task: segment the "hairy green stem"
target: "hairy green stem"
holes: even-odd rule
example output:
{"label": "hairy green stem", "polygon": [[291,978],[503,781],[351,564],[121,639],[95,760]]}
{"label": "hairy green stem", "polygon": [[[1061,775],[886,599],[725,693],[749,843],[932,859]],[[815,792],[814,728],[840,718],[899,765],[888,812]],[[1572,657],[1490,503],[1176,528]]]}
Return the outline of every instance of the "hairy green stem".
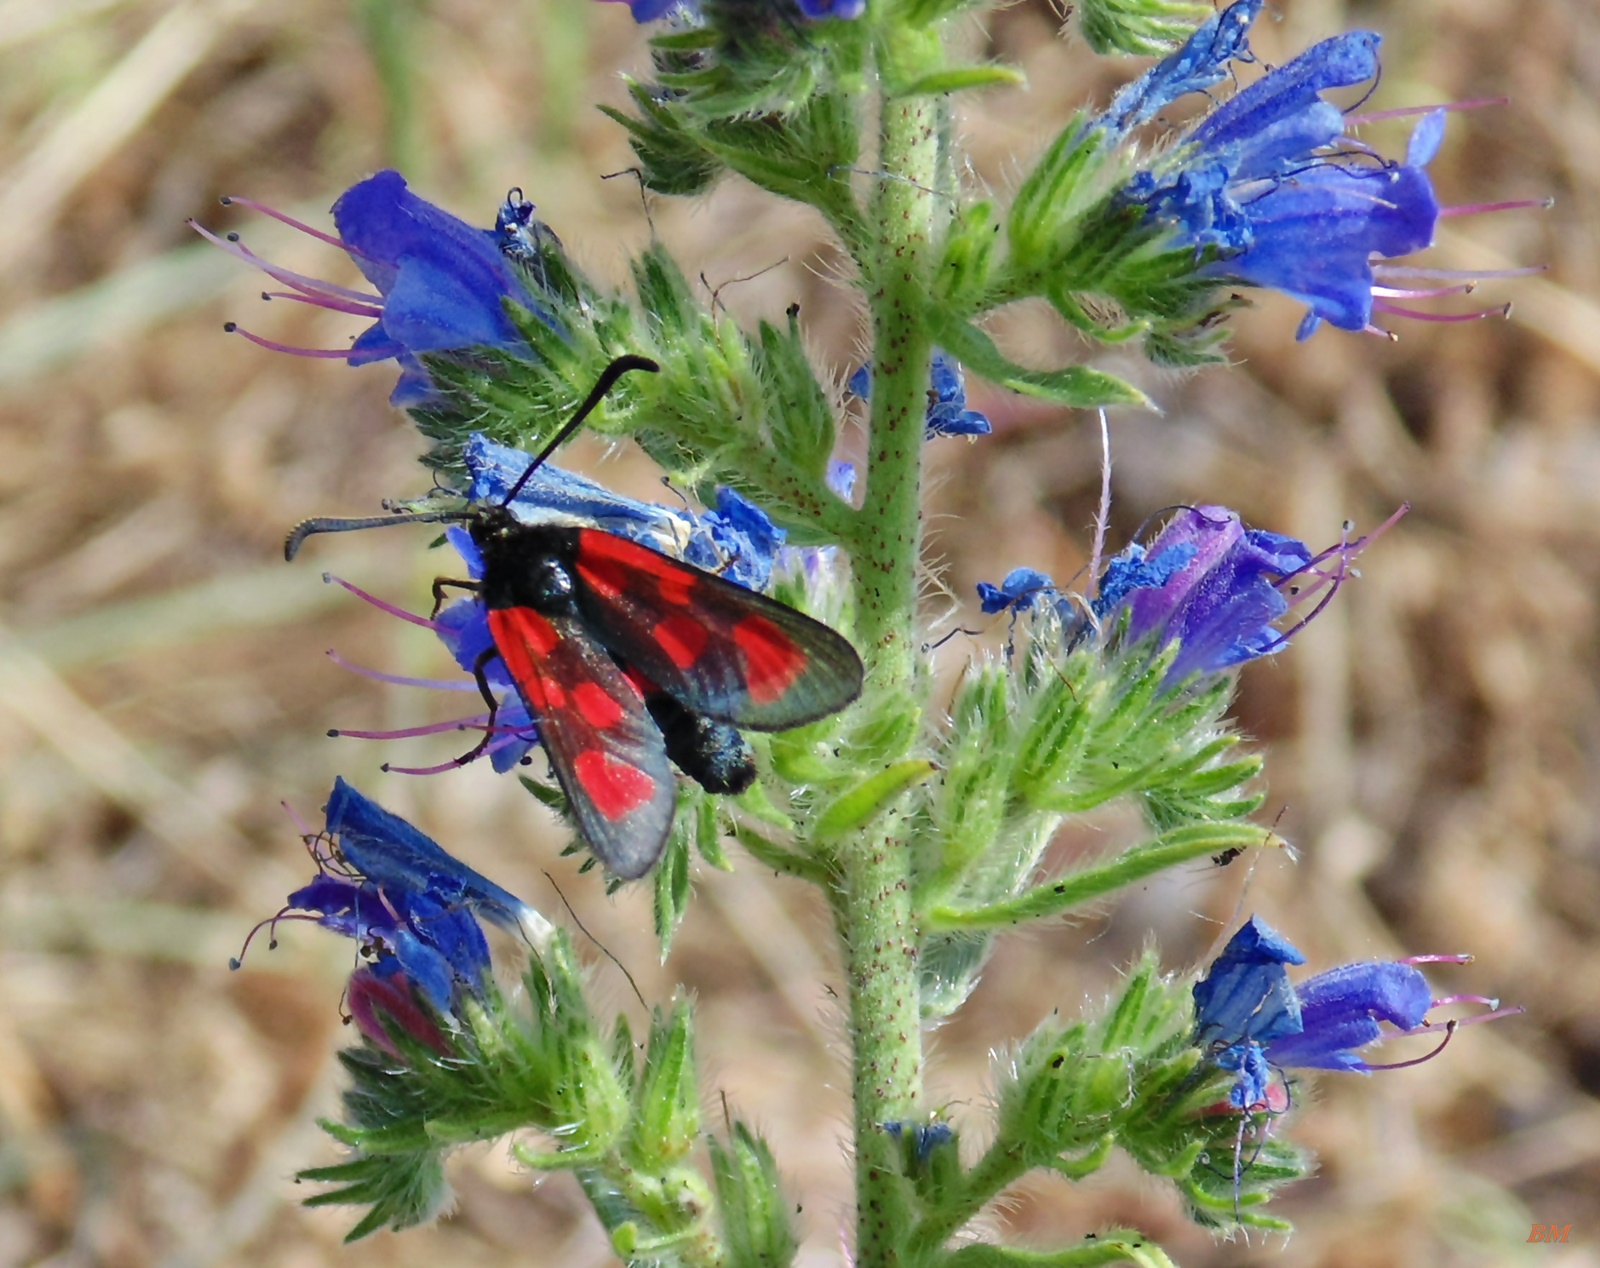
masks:
{"label": "hairy green stem", "polygon": [[[915,605],[921,534],[920,482],[930,345],[923,316],[933,238],[939,156],[937,103],[919,98],[883,102],[880,120],[880,180],[872,193],[868,219],[876,238],[860,263],[872,314],[874,380],[865,497],[849,541],[857,602],[857,630],[870,675],[869,692],[905,688],[916,674]],[[843,883],[834,900],[847,960],[853,1058],[857,1215],[857,1264],[862,1268],[898,1266],[911,1215],[911,1197],[898,1167],[898,1146],[882,1124],[910,1119],[921,1101],[922,1059],[917,961],[918,939],[911,902],[910,849],[899,814],[883,813],[841,855]],[[896,58],[938,56],[914,38],[917,48],[885,50]]]}

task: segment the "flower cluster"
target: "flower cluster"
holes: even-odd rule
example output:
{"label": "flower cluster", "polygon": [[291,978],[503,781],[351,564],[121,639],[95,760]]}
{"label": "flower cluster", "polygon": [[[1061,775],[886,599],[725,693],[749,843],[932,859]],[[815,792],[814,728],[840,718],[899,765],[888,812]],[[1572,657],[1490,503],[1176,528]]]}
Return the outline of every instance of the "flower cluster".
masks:
{"label": "flower cluster", "polygon": [[[1304,340],[1324,322],[1349,331],[1372,330],[1375,311],[1422,317],[1394,300],[1464,292],[1467,284],[1432,290],[1398,289],[1384,280],[1431,275],[1382,263],[1430,247],[1442,211],[1426,169],[1444,140],[1445,110],[1422,112],[1402,162],[1386,159],[1350,132],[1363,118],[1344,114],[1324,94],[1377,82],[1381,36],[1360,29],[1326,39],[1246,86],[1190,127],[1123,186],[1115,202],[1166,228],[1172,242],[1195,252],[1201,274],[1221,282],[1281,291],[1308,306],[1297,336]],[[1207,91],[1235,72],[1236,64],[1251,61],[1247,36],[1264,0],[1238,0],[1200,27],[1185,44],[1125,88],[1090,127],[1109,147],[1181,96]]]}

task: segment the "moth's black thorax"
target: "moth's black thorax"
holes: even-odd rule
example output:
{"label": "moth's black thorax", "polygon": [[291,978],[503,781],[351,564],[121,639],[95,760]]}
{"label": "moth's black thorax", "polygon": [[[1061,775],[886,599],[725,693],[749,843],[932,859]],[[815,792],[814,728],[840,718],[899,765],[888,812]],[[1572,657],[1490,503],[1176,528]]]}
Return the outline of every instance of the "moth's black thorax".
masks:
{"label": "moth's black thorax", "polygon": [[469,523],[469,531],[483,558],[482,596],[489,609],[526,607],[548,616],[577,615],[577,598],[574,571],[578,542],[577,530],[570,527],[522,524],[504,507],[489,507]]}

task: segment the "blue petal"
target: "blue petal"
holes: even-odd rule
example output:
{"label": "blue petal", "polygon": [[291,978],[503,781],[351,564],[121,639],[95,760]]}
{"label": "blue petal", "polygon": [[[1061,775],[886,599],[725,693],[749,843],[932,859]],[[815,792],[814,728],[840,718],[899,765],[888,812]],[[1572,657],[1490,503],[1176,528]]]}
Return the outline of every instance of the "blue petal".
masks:
{"label": "blue petal", "polygon": [[1300,1006],[1283,966],[1304,963],[1303,954],[1261,919],[1254,916],[1233,936],[1205,975],[1193,988],[1197,1019],[1197,1042],[1231,1046],[1248,1039],[1260,1043],[1301,1030]]}
{"label": "blue petal", "polygon": [[337,838],[340,853],[351,866],[377,886],[409,894],[425,896],[447,908],[466,907],[512,930],[518,929],[526,904],[455,858],[412,825],[369,800],[340,777],[336,779],[327,807],[327,832]]}
{"label": "blue petal", "polygon": [[1263,0],[1239,0],[1195,30],[1188,41],[1118,93],[1098,124],[1114,135],[1145,123],[1178,97],[1206,90],[1229,76],[1229,61],[1247,56],[1247,33],[1262,7]]}
{"label": "blue petal", "polygon": [[1368,1067],[1355,1051],[1378,1040],[1384,1034],[1378,1022],[1385,1021],[1403,1031],[1420,1026],[1432,1004],[1432,989],[1416,967],[1396,962],[1361,962],[1339,967],[1302,982],[1299,989],[1304,1027],[1302,1033],[1271,1043],[1267,1054],[1274,1063],[1284,1066],[1365,1071]]}

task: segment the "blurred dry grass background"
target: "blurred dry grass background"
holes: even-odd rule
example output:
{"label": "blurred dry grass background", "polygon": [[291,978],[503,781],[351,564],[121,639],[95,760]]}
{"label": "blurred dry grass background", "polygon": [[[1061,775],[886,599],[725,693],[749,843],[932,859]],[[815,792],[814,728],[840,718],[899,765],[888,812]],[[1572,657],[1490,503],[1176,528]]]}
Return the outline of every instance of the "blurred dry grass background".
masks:
{"label": "blurred dry grass background", "polygon": [[[308,513],[362,513],[419,485],[416,438],[385,400],[392,374],[269,355],[219,331],[228,317],[292,342],[337,347],[353,323],[255,300],[261,281],[183,229],[194,215],[290,265],[325,274],[334,254],[215,203],[231,192],[318,217],[338,191],[380,165],[400,163],[420,192],[483,224],[508,186],[523,185],[584,266],[613,279],[650,232],[632,181],[599,179],[629,163],[618,132],[589,103],[621,100],[617,69],[642,65],[642,42],[623,9],[575,0],[0,0],[0,593],[0,1265],[606,1264],[605,1244],[565,1179],[530,1187],[497,1148],[462,1153],[456,1217],[436,1227],[341,1249],[345,1213],[300,1211],[291,1171],[336,1155],[311,1122],[336,1106],[339,991],[349,947],[302,927],[231,975],[226,958],[306,871],[281,799],[313,814],[340,771],[526,898],[557,909],[545,868],[650,996],[685,982],[700,998],[704,1087],[770,1132],[803,1215],[807,1265],[842,1262],[844,1076],[828,928],[807,895],[750,869],[708,876],[669,967],[654,964],[646,894],[608,899],[555,855],[561,838],[518,791],[478,769],[424,782],[376,773],[425,752],[322,738],[326,727],[402,725],[439,716],[439,701],[369,683],[328,663],[325,647],[401,673],[438,666],[439,650],[317,581],[323,566],[403,602],[420,603],[433,567],[402,533],[327,539],[296,569],[277,555],[285,527]],[[1268,300],[1238,321],[1237,369],[1174,377],[1110,356],[1164,403],[1166,416],[1114,418],[1118,540],[1157,507],[1212,499],[1319,544],[1410,499],[1414,512],[1363,561],[1364,575],[1288,654],[1245,673],[1240,715],[1269,751],[1270,805],[1300,856],[1192,871],[1099,915],[1007,944],[967,1012],[932,1038],[934,1098],[969,1126],[982,1121],[990,1049],[1104,989],[1154,928],[1174,969],[1199,963],[1224,922],[1259,909],[1321,963],[1418,951],[1476,951],[1478,964],[1435,979],[1527,1005],[1527,1017],[1462,1034],[1438,1062],[1384,1077],[1321,1079],[1292,1126],[1324,1166],[1281,1204],[1302,1230],[1290,1243],[1219,1243],[1187,1226],[1164,1188],[1116,1168],[1085,1186],[1031,1182],[994,1218],[1026,1236],[1077,1236],[1110,1222],[1138,1222],[1188,1266],[1594,1264],[1600,1231],[1600,704],[1594,690],[1600,561],[1600,188],[1600,20],[1590,0],[1284,0],[1255,41],[1269,62],[1354,23],[1388,34],[1380,108],[1506,93],[1514,104],[1455,117],[1435,174],[1447,202],[1556,195],[1555,210],[1451,220],[1436,259],[1455,268],[1547,261],[1547,276],[1488,288],[1519,305],[1511,322],[1401,327],[1397,344],[1327,332],[1294,346],[1292,305]],[[935,542],[953,595],[1025,561],[1070,576],[1084,555],[1099,456],[1086,420],[977,390],[997,436],[936,447]],[[859,355],[856,314],[812,218],[729,181],[701,205],[653,207],[657,231],[714,284],[789,260],[722,298],[751,320],[800,301],[821,363],[839,374]],[[1024,64],[1034,87],[959,103],[977,178],[1003,186],[1074,106],[1115,81],[1057,35],[1058,16],[1026,0],[968,37]],[[1035,313],[1007,319],[1015,345],[1046,356],[1065,341]],[[633,492],[653,489],[646,464],[624,453],[604,473]],[[1530,1222],[1572,1224],[1571,1246],[1526,1245]],[[596,967],[603,994],[635,1007],[612,970]]]}

